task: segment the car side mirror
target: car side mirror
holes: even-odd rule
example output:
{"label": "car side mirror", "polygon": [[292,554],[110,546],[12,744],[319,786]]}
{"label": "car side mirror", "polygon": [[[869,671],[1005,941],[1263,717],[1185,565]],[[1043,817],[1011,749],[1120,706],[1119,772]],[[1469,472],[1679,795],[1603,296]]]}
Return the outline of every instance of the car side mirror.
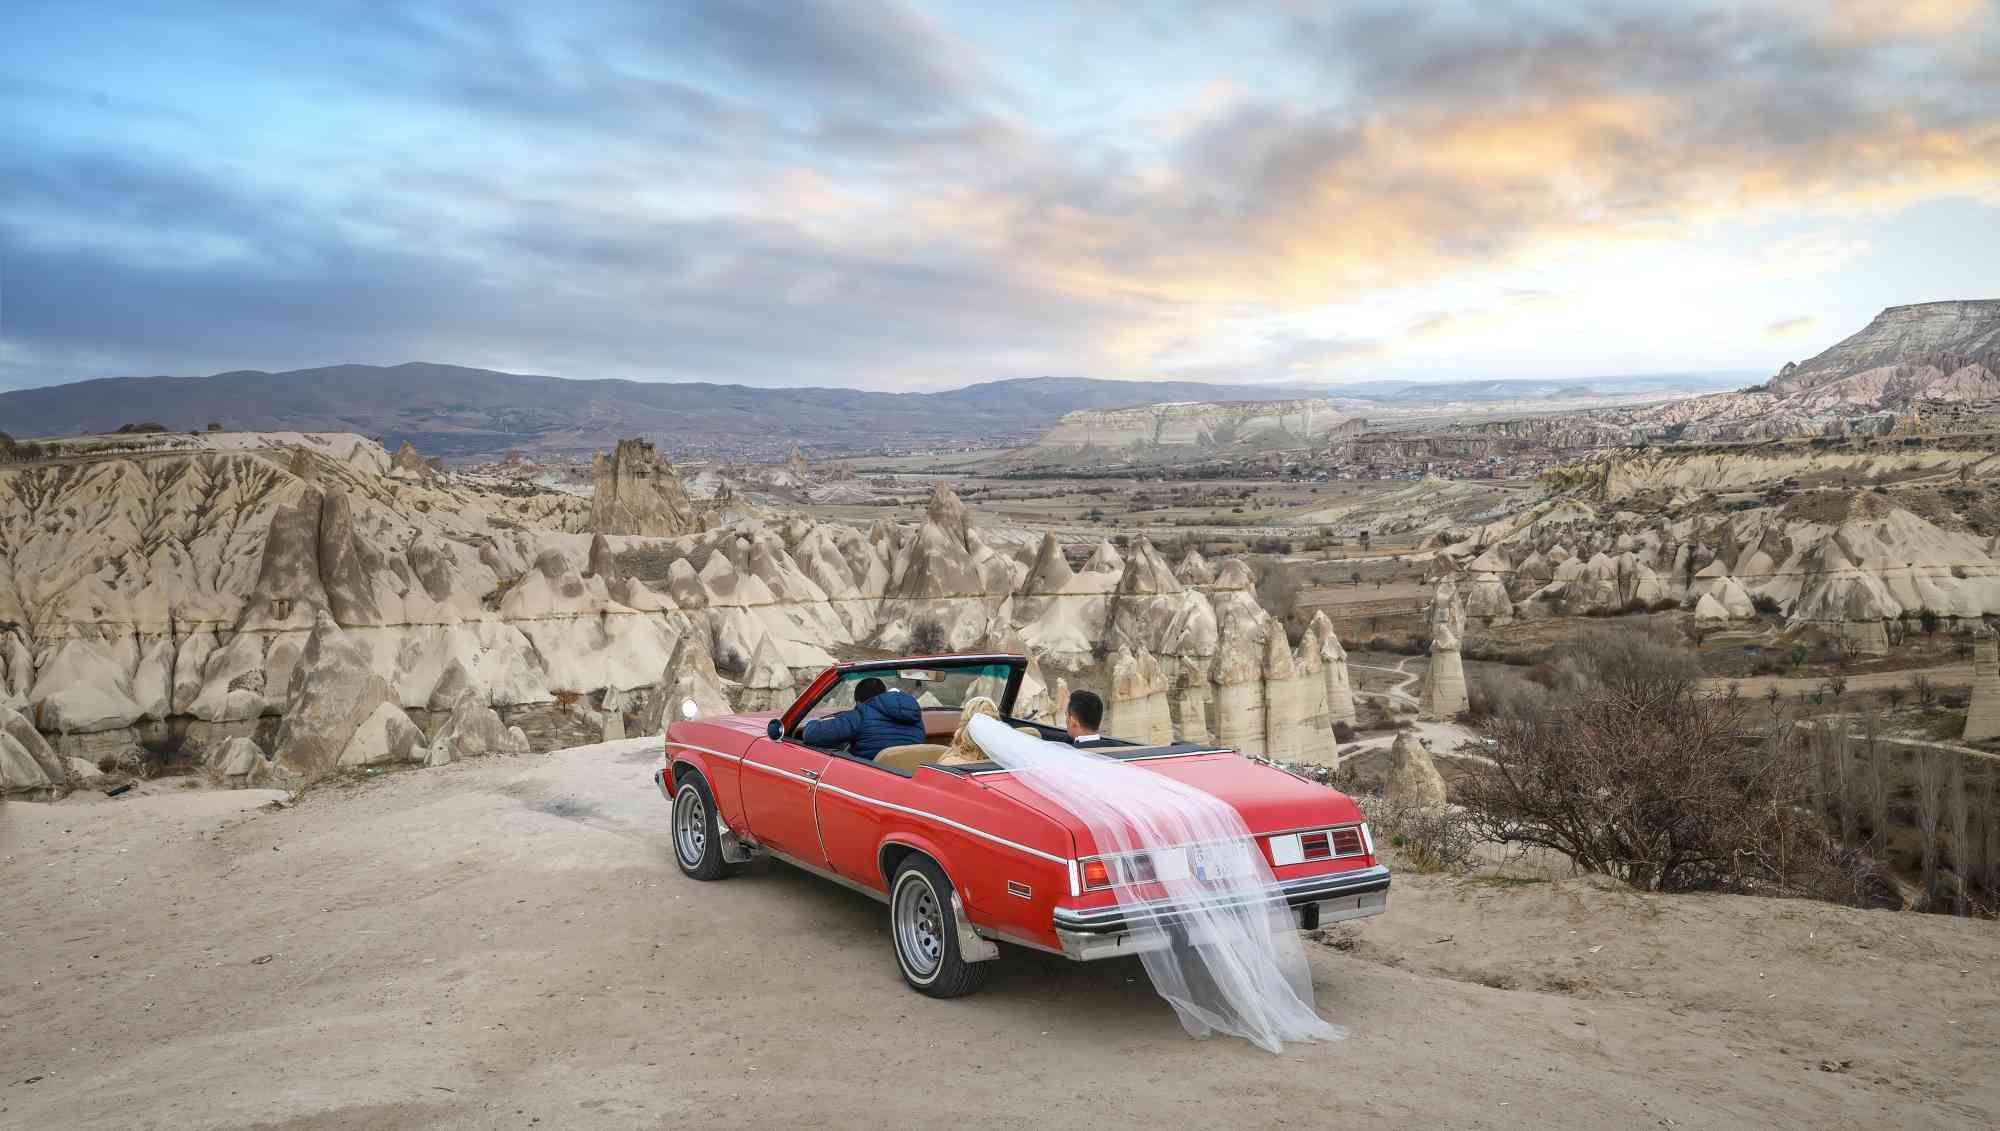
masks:
{"label": "car side mirror", "polygon": [[782,741],[784,734],[782,721],[774,718],[767,723],[767,737],[773,741]]}

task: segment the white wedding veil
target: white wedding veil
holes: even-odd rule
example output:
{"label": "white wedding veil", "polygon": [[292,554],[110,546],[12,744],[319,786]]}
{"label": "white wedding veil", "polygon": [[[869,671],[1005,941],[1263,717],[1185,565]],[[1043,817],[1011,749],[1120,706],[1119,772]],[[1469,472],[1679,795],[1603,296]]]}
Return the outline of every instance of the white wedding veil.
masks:
{"label": "white wedding veil", "polygon": [[1126,856],[1132,864],[1111,866],[1112,889],[1120,906],[1134,913],[1134,932],[1150,979],[1193,1037],[1230,1033],[1276,1053],[1285,1041],[1341,1038],[1345,1032],[1315,1013],[1310,971],[1291,910],[1269,894],[1275,878],[1238,811],[1215,796],[1142,767],[1021,733],[996,719],[975,716],[968,724],[971,736],[993,762],[1015,772],[1016,778],[1084,821],[1101,854]]}

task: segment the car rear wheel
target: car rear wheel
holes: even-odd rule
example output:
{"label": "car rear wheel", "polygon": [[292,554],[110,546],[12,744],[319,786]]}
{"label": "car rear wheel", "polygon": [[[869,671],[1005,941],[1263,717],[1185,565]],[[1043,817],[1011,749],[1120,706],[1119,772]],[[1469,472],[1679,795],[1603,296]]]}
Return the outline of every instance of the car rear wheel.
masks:
{"label": "car rear wheel", "polygon": [[722,855],[721,841],[715,815],[714,800],[704,780],[696,773],[689,773],[676,792],[671,817],[671,829],[675,858],[681,870],[691,878],[703,881],[715,880],[727,875],[728,867]]}
{"label": "car rear wheel", "polygon": [[958,925],[952,899],[953,890],[942,869],[927,857],[912,855],[899,866],[892,883],[890,909],[892,939],[901,974],[912,988],[931,997],[950,998],[976,991],[985,981],[987,963],[968,963],[958,951]]}

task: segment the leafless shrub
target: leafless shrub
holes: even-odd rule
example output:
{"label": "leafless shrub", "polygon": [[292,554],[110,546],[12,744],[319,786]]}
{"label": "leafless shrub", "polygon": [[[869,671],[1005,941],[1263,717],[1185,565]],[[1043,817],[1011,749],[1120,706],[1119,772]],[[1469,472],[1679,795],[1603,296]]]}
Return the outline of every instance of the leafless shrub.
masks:
{"label": "leafless shrub", "polygon": [[913,626],[910,638],[910,647],[913,653],[920,655],[937,655],[945,652],[948,642],[944,627],[941,623],[933,619],[926,619]]}
{"label": "leafless shrub", "polygon": [[1969,835],[1969,816],[1967,802],[1967,785],[1964,769],[1965,758],[1955,754],[1950,756],[1946,806],[1951,833],[1951,860],[1956,890],[1955,907],[1957,915],[1964,916],[1968,914],[1973,875],[1972,848]]}
{"label": "leafless shrub", "polygon": [[1935,907],[1938,897],[1938,870],[1939,856],[1938,831],[1943,812],[1943,798],[1946,776],[1943,752],[1923,748],[1915,755],[1913,780],[1918,829],[1920,837],[1922,879],[1928,904]]}
{"label": "leafless shrub", "polygon": [[1833,811],[1832,816],[1837,820],[1843,847],[1850,850],[1857,847],[1859,806],[1856,798],[1859,774],[1856,744],[1845,719],[1832,719],[1827,722],[1834,773],[1834,781],[1831,799]]}
{"label": "leafless shrub", "polygon": [[1468,715],[1475,724],[1496,718],[1517,717],[1533,714],[1546,710],[1551,697],[1550,690],[1510,670],[1487,668],[1477,668],[1468,675]]}
{"label": "leafless shrub", "polygon": [[1581,694],[1548,713],[1497,722],[1494,768],[1462,779],[1457,792],[1483,838],[1501,843],[1545,847],[1565,854],[1579,866],[1649,890],[1734,889],[1801,891],[1828,852],[1808,801],[1807,768],[1793,745],[1774,732],[1757,733],[1748,723],[1748,704],[1740,698],[1702,695],[1693,683],[1626,680]]}
{"label": "leafless shrub", "polygon": [[1909,688],[1919,705],[1927,708],[1935,702],[1937,697],[1936,685],[1929,677],[1922,674],[1912,675],[1909,684]]}
{"label": "leafless shrub", "polygon": [[1984,833],[1984,859],[1989,906],[2000,907],[2000,807],[2000,766],[1988,765],[1984,777],[1980,814]]}
{"label": "leafless shrub", "polygon": [[1282,559],[1273,557],[1266,562],[1256,582],[1255,594],[1259,604],[1285,627],[1289,638],[1293,644],[1297,643],[1304,626],[1300,618],[1299,600],[1301,585],[1295,571],[1287,567]]}
{"label": "leafless shrub", "polygon": [[1378,795],[1361,795],[1355,801],[1369,822],[1374,840],[1395,846],[1405,864],[1419,872],[1462,872],[1471,867],[1479,840],[1473,816],[1460,807],[1393,802]]}
{"label": "leafless shrub", "polygon": [[1879,857],[1887,852],[1889,791],[1883,765],[1885,754],[1879,740],[1879,718],[1871,712],[1865,719],[1864,730],[1868,762],[1868,782],[1871,834],[1871,851]]}

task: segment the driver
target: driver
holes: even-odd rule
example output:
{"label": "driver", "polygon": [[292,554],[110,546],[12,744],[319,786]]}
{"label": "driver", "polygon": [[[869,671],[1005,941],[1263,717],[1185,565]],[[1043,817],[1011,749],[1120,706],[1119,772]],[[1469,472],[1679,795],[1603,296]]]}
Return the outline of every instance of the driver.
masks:
{"label": "driver", "polygon": [[851,756],[872,761],[881,750],[894,746],[924,743],[927,739],[920,704],[906,691],[887,688],[882,679],[870,677],[860,680],[855,688],[853,708],[825,718],[807,721],[799,731],[799,738],[809,746],[834,747],[846,742]]}

